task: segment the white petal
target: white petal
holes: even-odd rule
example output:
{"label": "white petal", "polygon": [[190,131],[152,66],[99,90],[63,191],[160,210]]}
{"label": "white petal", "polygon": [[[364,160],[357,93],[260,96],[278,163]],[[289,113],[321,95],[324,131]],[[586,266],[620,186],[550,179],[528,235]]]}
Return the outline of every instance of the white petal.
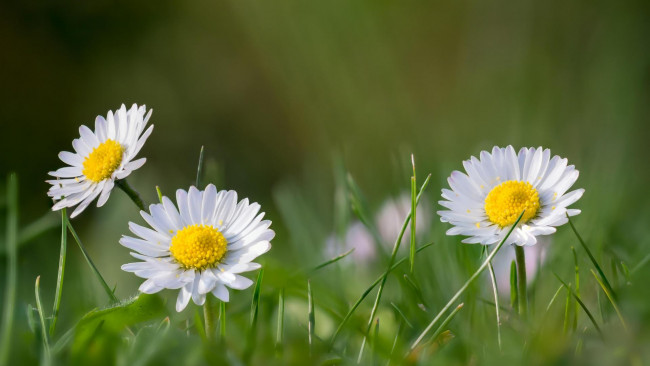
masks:
{"label": "white petal", "polygon": [[177,299],[176,306],[176,310],[177,312],[181,312],[187,305],[188,304],[191,297],[191,293],[192,284],[188,284],[180,289]]}

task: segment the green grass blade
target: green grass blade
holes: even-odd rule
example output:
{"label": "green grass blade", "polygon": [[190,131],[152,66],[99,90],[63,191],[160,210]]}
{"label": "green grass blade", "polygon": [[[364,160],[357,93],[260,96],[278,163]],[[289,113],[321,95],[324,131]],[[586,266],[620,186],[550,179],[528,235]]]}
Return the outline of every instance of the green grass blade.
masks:
{"label": "green grass blade", "polygon": [[[464,307],[464,303],[461,303],[447,316],[436,330],[432,334],[430,338],[430,342],[435,341],[445,330],[447,326],[460,310]],[[415,350],[415,348],[411,348],[406,354],[403,358],[408,358]]]}
{"label": "green grass blade", "polygon": [[44,350],[44,354],[46,362],[50,360],[50,347],[48,338],[47,327],[45,319],[42,305],[40,297],[40,276],[37,276],[35,283],[35,292],[36,306],[40,321],[41,327],[41,333]]}
{"label": "green grass blade", "polygon": [[497,328],[497,336],[498,346],[500,350],[502,346],[501,335],[501,322],[500,315],[499,302],[498,289],[494,269],[491,263],[488,263],[488,269],[492,285],[494,297],[495,309]]}
{"label": "green grass blade", "polygon": [[[381,282],[383,278],[395,269],[408,260],[408,257],[404,257],[398,261],[388,270],[378,278],[366,289],[344,317],[334,333],[330,341],[330,347],[332,347],[339,333],[361,303],[377,285]],[[435,243],[428,243],[418,248],[415,252],[419,252],[433,245]]]}
{"label": "green grass blade", "polygon": [[404,322],[400,322],[397,329],[393,343],[391,349],[389,357],[389,359],[386,364],[386,366],[389,366],[391,362],[395,356],[395,352],[399,338],[400,337]]}
{"label": "green grass blade", "polygon": [[[195,308],[194,311],[194,327],[195,327],[198,334],[204,342],[208,340],[205,328],[203,324],[204,322],[202,318],[201,317],[199,310]],[[188,337],[190,335],[189,330],[190,327],[188,323],[187,328],[187,332]]]}
{"label": "green grass blade", "polygon": [[416,197],[417,190],[416,179],[416,171],[415,167],[414,156],[411,154],[411,158],[413,170],[413,175],[411,178],[411,216],[410,239],[410,272],[413,273],[414,271],[415,251],[416,247],[416,224],[417,212],[416,208],[417,204]]}
{"label": "green grass blade", "polygon": [[595,319],[592,315],[591,313],[586,306],[579,297],[571,288],[571,287],[564,282],[558,275],[554,273],[555,277],[559,280],[577,301],[589,318],[601,337],[603,337],[603,334]]}
{"label": "green grass blade", "polygon": [[636,265],[628,272],[631,274],[633,274],[639,270],[649,262],[650,262],[650,253],[649,253]]}
{"label": "green grass blade", "polygon": [[55,329],[58,318],[61,299],[66,260],[67,244],[67,234],[66,219],[67,215],[66,208],[61,209],[61,242],[57,282],[51,322],[50,324],[49,333],[52,338],[54,335]]}
{"label": "green grass blade", "polygon": [[279,292],[278,307],[277,329],[276,334],[276,342],[275,346],[278,353],[280,355],[283,349],[284,330],[285,298],[285,291],[283,287]]}
{"label": "green grass blade", "polygon": [[11,173],[8,178],[6,195],[8,212],[7,211],[6,236],[7,267],[6,277],[5,292],[3,304],[3,317],[0,350],[0,365],[7,365],[8,363],[11,350],[11,341],[13,337],[13,324],[15,315],[15,311],[17,278],[17,244],[18,222],[18,182],[16,173]]}
{"label": "green grass blade", "polygon": [[564,287],[565,286],[561,285],[560,286],[557,290],[554,295],[549,302],[546,308],[545,312],[548,312],[558,296],[561,291]]}
{"label": "green grass blade", "polygon": [[307,281],[308,309],[308,332],[309,352],[311,357],[313,353],[313,341],[315,338],[315,322],[314,303],[313,294],[311,286],[311,281],[309,280]]}
{"label": "green grass blade", "polygon": [[[579,264],[577,254],[574,247],[570,247],[572,251],[574,260],[575,280],[575,292],[579,298],[580,295],[580,285]],[[576,300],[576,304],[574,306],[573,330],[574,332],[577,330],[577,326],[579,315],[579,310],[578,305]]]}
{"label": "green grass blade", "polygon": [[198,164],[197,170],[196,181],[196,188],[200,190],[200,184],[203,172],[204,150],[204,146],[201,146]]}
{"label": "green grass blade", "polygon": [[592,269],[591,272],[595,278],[598,283],[601,287],[605,293],[610,302],[614,308],[623,326],[626,332],[629,332],[627,325],[617,304],[611,293],[610,294],[608,290],[602,281]]}
{"label": "green grass blade", "polygon": [[264,269],[261,269],[258,274],[256,283],[254,289],[253,296],[251,304],[251,310],[250,319],[251,329],[255,328],[257,323],[259,308],[259,302],[260,298],[262,281],[263,279]]}
{"label": "green grass blade", "polygon": [[507,234],[504,238],[489,255],[483,263],[465,283],[448,302],[434,318],[425,329],[411,345],[410,350],[413,350],[422,340],[442,316],[463,293],[469,286],[483,271],[491,261],[498,251],[504,244],[518,224],[526,211],[522,211],[518,218],[509,230]]}
{"label": "green grass blade", "polygon": [[404,279],[408,286],[412,288],[418,299],[418,300],[425,310],[427,306],[423,296],[420,288],[416,282],[411,277],[406,274],[403,275]]}
{"label": "green grass blade", "polygon": [[373,338],[373,347],[374,353],[373,351],[371,363],[373,365],[378,365],[378,357],[380,344],[379,339],[379,332],[380,320],[378,317],[375,322],[375,326]]}
{"label": "green grass blade", "polygon": [[[372,324],[374,318],[378,309],[383,292],[387,279],[388,273],[386,272],[385,276],[382,279],[377,294],[368,322],[363,340],[360,349],[359,355],[356,361],[359,363],[363,355],[365,347],[367,336],[370,331]],[[394,244],[389,263],[387,267],[390,268],[394,262],[402,240],[405,231],[408,226],[411,219],[416,212],[412,209],[405,219],[399,234]],[[428,185],[431,175],[429,173],[416,198],[416,207],[419,202],[424,191]]]}
{"label": "green grass blade", "polygon": [[354,247],[346,252],[326,261],[326,262],[320,264],[311,269],[309,272],[314,272],[338,261],[344,258],[350,254],[356,249]]}
{"label": "green grass blade", "polygon": [[445,329],[458,312],[464,307],[464,303],[461,303],[448,315],[438,328],[432,335],[432,339],[436,339]]}
{"label": "green grass blade", "polygon": [[391,302],[391,305],[399,316],[403,321],[405,324],[409,326],[409,328],[413,328],[413,326],[409,321],[405,315],[401,310],[395,303]]}
{"label": "green grass blade", "polygon": [[571,316],[570,312],[571,306],[571,293],[570,288],[571,284],[570,283],[568,287],[562,286],[566,288],[567,294],[565,303],[564,320],[563,330],[564,334],[567,334],[569,329],[570,316]]}
{"label": "green grass blade", "polygon": [[570,218],[567,213],[566,215],[569,223],[579,242],[584,249],[587,253],[591,261],[598,272],[600,274],[601,278],[614,298],[616,298],[616,294],[613,289],[603,271],[588,247],[578,232]]}
{"label": "green grass blade", "polygon": [[99,271],[90,257],[83,244],[79,238],[77,234],[69,220],[66,215],[65,219],[66,223],[69,230],[79,247],[81,251],[91,270],[112,302],[115,303],[119,301],[112,290],[110,288]]}
{"label": "green grass blade", "polygon": [[257,326],[259,310],[259,305],[260,301],[262,280],[263,280],[264,269],[263,268],[258,272],[257,280],[255,285],[251,303],[250,321],[250,325],[247,336],[246,342],[245,353],[243,359],[245,364],[249,364],[253,354],[256,347],[257,335]]}

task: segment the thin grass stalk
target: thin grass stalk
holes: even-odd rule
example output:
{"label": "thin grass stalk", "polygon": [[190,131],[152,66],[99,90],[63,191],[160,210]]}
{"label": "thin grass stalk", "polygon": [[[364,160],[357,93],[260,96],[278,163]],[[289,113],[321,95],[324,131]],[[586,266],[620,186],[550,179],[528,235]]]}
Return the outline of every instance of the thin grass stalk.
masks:
{"label": "thin grass stalk", "polygon": [[[579,266],[577,254],[574,247],[570,247],[572,251],[574,260],[575,280],[575,291],[578,296],[580,296],[580,285]],[[579,316],[579,307],[576,300],[576,302],[574,305],[573,331],[575,332],[577,329],[578,320]]]}
{"label": "thin grass stalk", "polygon": [[315,336],[315,320],[314,303],[313,294],[311,286],[311,282],[309,279],[307,283],[308,285],[307,289],[308,301],[308,331],[309,353],[310,357],[314,356],[313,355],[313,343]]}
{"label": "thin grass stalk", "polygon": [[414,157],[412,154],[411,158],[413,170],[413,175],[411,178],[411,216],[410,239],[410,271],[412,275],[414,272],[415,252],[416,246],[416,227],[417,209],[416,211],[417,203],[416,197],[417,191],[417,185]]}
{"label": "thin grass stalk", "polygon": [[52,338],[54,335],[55,329],[58,318],[62,292],[65,269],[67,246],[67,236],[66,219],[67,215],[66,208],[61,209],[61,242],[57,282],[55,294],[55,298],[53,306],[52,319],[50,324],[49,333]]}
{"label": "thin grass stalk", "polygon": [[576,299],[578,303],[582,308],[585,312],[598,332],[600,336],[604,339],[604,336],[602,332],[595,319],[584,303],[582,301],[570,287],[570,286],[565,283],[558,275],[554,273],[555,277],[569,290],[572,296]]}
{"label": "thin grass stalk", "polygon": [[488,256],[483,263],[447,303],[412,344],[410,348],[412,351],[417,346],[442,316],[463,293],[469,286],[483,271],[498,251],[504,244],[520,221],[525,211],[524,210],[509,230],[507,234],[504,238]]}
{"label": "thin grass stalk", "polygon": [[623,327],[626,332],[629,332],[627,325],[619,308],[615,300],[602,281],[592,269],[591,272],[600,286],[603,290],[614,308],[621,323]]}
{"label": "thin grass stalk", "polygon": [[566,215],[569,223],[579,242],[584,249],[587,253],[591,261],[598,272],[600,274],[601,278],[614,298],[616,298],[616,294],[613,289],[603,271],[588,247],[578,232],[570,218],[567,213]]}
{"label": "thin grass stalk", "polygon": [[283,349],[284,327],[285,300],[285,291],[283,287],[279,292],[278,305],[278,316],[277,321],[276,342],[275,346],[278,356],[281,355]]}
{"label": "thin grass stalk", "polygon": [[41,333],[44,353],[45,363],[48,364],[50,363],[50,348],[47,330],[47,327],[40,296],[40,276],[37,276],[35,283],[35,295],[37,311],[39,316],[41,327]]}
{"label": "thin grass stalk", "polygon": [[[366,289],[344,317],[341,322],[332,336],[330,340],[330,349],[333,345],[338,335],[341,331],[344,326],[361,303],[377,285],[381,282],[384,277],[402,264],[408,260],[408,257],[404,257],[397,262],[388,270],[378,278]],[[418,248],[415,252],[419,252],[434,244],[433,242],[424,245]]]}
{"label": "thin grass stalk", "polygon": [[494,274],[494,269],[491,263],[488,263],[488,269],[492,285],[494,297],[497,328],[497,338],[499,350],[503,349],[502,348],[501,329],[500,311],[499,306],[499,301],[498,290],[495,273]]}
{"label": "thin grass stalk", "polygon": [[17,277],[17,253],[18,219],[18,182],[16,173],[11,173],[8,178],[7,185],[7,194],[6,198],[7,202],[6,240],[7,262],[6,283],[3,307],[2,337],[0,347],[0,365],[7,365],[11,351],[11,341],[13,337],[13,325],[15,312]]}
{"label": "thin grass stalk", "polygon": [[567,289],[566,290],[566,295],[565,306],[564,317],[563,330],[564,334],[567,334],[569,330],[569,326],[571,314],[570,312],[571,306],[571,293],[570,288],[572,284],[567,285],[569,286],[562,286]]}
{"label": "thin grass stalk", "polygon": [[79,247],[91,270],[102,286],[102,287],[113,303],[117,302],[119,301],[110,287],[109,287],[101,274],[90,257],[88,253],[69,220],[66,215],[65,219],[68,229],[72,235]]}
{"label": "thin grass stalk", "polygon": [[[358,364],[362,357],[365,347],[367,336],[372,325],[372,322],[376,314],[387,278],[387,272],[381,280],[377,294],[366,329],[357,360]],[[405,219],[399,234],[395,242],[391,255],[388,266],[389,269],[394,262],[404,234],[415,211],[411,210],[409,214]],[[416,207],[419,202],[424,191],[428,185],[431,175],[429,173],[416,198]]]}

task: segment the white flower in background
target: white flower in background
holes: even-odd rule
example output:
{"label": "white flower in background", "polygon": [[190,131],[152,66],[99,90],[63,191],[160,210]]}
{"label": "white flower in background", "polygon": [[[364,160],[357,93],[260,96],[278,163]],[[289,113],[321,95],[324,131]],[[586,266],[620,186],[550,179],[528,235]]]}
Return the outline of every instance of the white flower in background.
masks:
{"label": "white flower in background", "polygon": [[180,189],[176,192],[177,208],[168,197],[163,197],[162,204],[149,205],[149,213],[141,211],[142,216],[152,229],[129,222],[129,229],[140,238],[123,236],[119,243],[134,251],[130,254],[143,262],[123,264],[122,269],[146,279],[138,289],[142,292],[150,294],[166,289],[180,289],[175,308],[179,312],[185,308],[191,298],[196,304],[201,305],[205,302],[206,294],[211,293],[224,302],[230,301],[227,287],[240,290],[248,288],[254,282],[238,273],[259,269],[261,265],[251,261],[270,250],[270,241],[276,233],[270,229],[271,221],[262,219],[265,213],[259,213],[260,204],[249,202],[247,198],[237,202],[237,193],[233,191],[219,191],[210,183],[203,192],[192,186],[188,192]]}
{"label": "white flower in background", "polygon": [[146,158],[133,160],[143,146],[153,129],[153,125],[144,130],[153,110],[146,113],[146,106],[138,106],[134,104],[128,112],[124,105],[114,113],[109,110],[106,119],[98,115],[95,122],[95,132],[83,124],[79,129],[80,138],[73,140],[72,145],[75,153],[64,151],[59,153],[59,158],[69,166],[61,168],[48,174],[58,179],[45,181],[52,185],[47,194],[56,201],[52,209],[57,210],[78,205],[70,217],[78,216],[94,199],[100,196],[96,206],[101,207],[108,199],[116,180],[123,179],[133,171],[141,167],[145,163]]}
{"label": "white flower in background", "polygon": [[333,234],[326,239],[325,246],[325,255],[328,257],[333,258],[354,248],[355,250],[350,255],[355,263],[362,263],[371,261],[375,259],[377,254],[375,244],[372,235],[361,221],[356,221],[351,224],[346,232],[344,240],[340,240]]}
{"label": "white flower in background", "polygon": [[583,195],[585,189],[579,189],[566,193],[577,179],[580,173],[571,165],[567,165],[567,160],[556,156],[551,157],[550,149],[522,148],[517,155],[511,145],[506,148],[494,147],[491,154],[485,151],[480,153],[480,160],[474,157],[463,162],[467,174],[455,170],[448,179],[451,190],[443,189],[442,196],[445,200],[438,202],[449,211],[438,211],[442,222],[450,222],[454,227],[447,231],[447,235],[465,235],[464,243],[494,244],[503,239],[524,209],[525,213],[505,244],[534,245],[537,241],[536,236],[553,234],[557,227],[568,222],[566,215],[573,216],[579,214],[580,210],[567,208]]}
{"label": "white flower in background", "polygon": [[[376,224],[380,234],[386,245],[392,250],[394,244],[398,237],[406,216],[411,212],[411,197],[410,193],[402,193],[396,198],[391,198],[384,202],[379,211],[376,217]],[[422,198],[416,208],[416,237],[422,236],[429,230],[431,222],[431,210],[427,201]],[[410,241],[410,223],[406,229],[401,242],[401,247]]]}
{"label": "white flower in background", "polygon": [[[510,274],[512,261],[515,261],[515,252],[513,246],[508,246],[499,251],[492,260],[499,295],[503,297],[510,297]],[[537,244],[533,246],[527,246],[523,248],[525,252],[525,263],[527,283],[529,285],[534,281],[536,276],[546,259],[549,246],[552,238],[547,236],[543,236],[538,238]],[[486,280],[491,283],[491,279],[487,275]]]}
{"label": "white flower in background", "polygon": [[[326,239],[325,248],[325,256],[334,257],[355,248],[355,250],[351,255],[355,263],[360,264],[372,261],[377,257],[377,248],[372,235],[362,222],[355,221],[348,228],[343,240],[337,239],[333,233]],[[382,205],[375,218],[375,222],[384,245],[388,251],[392,250],[406,217],[411,211],[411,197],[409,193],[404,193],[396,198],[389,198]],[[416,209],[416,235],[421,236],[429,229],[431,217],[429,205],[422,199]],[[410,241],[410,224],[405,231],[400,246],[404,246]]]}

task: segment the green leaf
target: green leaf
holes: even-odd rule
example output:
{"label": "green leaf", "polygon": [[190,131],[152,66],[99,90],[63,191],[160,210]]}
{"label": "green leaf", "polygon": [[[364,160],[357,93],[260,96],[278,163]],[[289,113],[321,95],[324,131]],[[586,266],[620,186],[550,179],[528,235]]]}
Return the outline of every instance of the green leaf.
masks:
{"label": "green leaf", "polygon": [[[97,329],[101,328],[102,333],[113,334],[118,334],[131,325],[151,320],[156,318],[163,314],[165,310],[162,299],[158,295],[140,294],[139,295],[123,301],[104,309],[98,309],[88,312],[71,330],[74,334],[74,343],[72,347],[72,353],[85,352],[83,348],[90,344]],[[65,337],[54,346],[58,350],[62,349],[65,344],[58,344],[66,338]]]}

